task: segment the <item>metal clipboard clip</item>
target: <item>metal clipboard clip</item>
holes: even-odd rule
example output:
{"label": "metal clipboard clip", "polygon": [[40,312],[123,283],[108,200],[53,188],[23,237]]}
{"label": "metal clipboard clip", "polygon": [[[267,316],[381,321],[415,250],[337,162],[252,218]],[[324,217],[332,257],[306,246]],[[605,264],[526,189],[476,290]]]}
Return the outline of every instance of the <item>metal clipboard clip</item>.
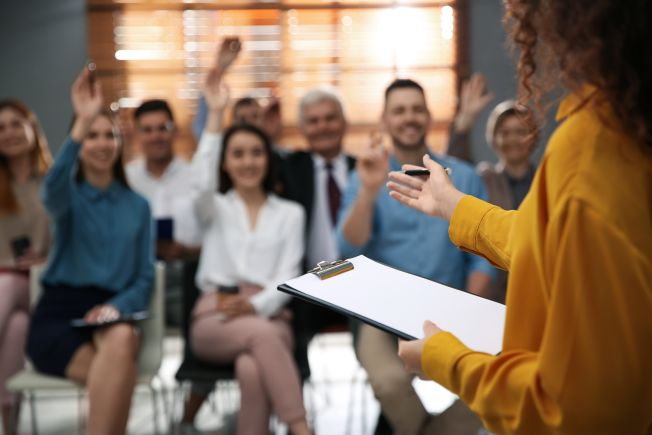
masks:
{"label": "metal clipboard clip", "polygon": [[355,267],[353,265],[350,261],[344,260],[337,260],[333,261],[320,261],[316,267],[308,272],[317,276],[321,280],[327,279],[340,274],[351,270]]}

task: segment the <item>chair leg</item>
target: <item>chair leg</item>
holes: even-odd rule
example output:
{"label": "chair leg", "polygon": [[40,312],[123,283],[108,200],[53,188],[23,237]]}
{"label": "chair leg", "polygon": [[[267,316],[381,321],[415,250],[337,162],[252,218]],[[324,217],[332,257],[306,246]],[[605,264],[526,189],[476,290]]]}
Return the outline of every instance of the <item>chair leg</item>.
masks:
{"label": "chair leg", "polygon": [[33,391],[29,391],[28,393],[29,397],[29,401],[31,420],[32,430],[32,434],[34,435],[38,435],[38,428],[37,423],[36,410],[35,395]]}
{"label": "chair leg", "polygon": [[307,413],[308,424],[314,428],[317,417],[316,400],[315,402],[316,387],[309,377],[304,383],[304,391],[306,392],[308,408]]}
{"label": "chair leg", "polygon": [[168,415],[169,417],[168,421],[169,423],[169,427],[172,428],[175,423],[175,413],[176,413],[178,397],[183,394],[183,385],[174,385],[172,393],[172,402],[170,411]]}
{"label": "chair leg", "polygon": [[159,435],[162,433],[159,429],[159,416],[157,403],[157,392],[153,385],[150,382],[149,388],[150,388],[152,404],[153,409],[154,427],[154,431],[155,435]]}
{"label": "chair leg", "polygon": [[168,400],[168,396],[164,381],[157,373],[156,378],[157,379],[158,379],[160,386],[160,393],[162,407],[164,415],[163,414],[164,420],[166,420],[168,415],[169,415],[170,411]]}
{"label": "chair leg", "polygon": [[349,405],[347,411],[346,425],[345,434],[347,435],[351,435],[352,431],[352,424],[353,418],[355,397],[355,393],[357,369],[356,368],[350,382]]}
{"label": "chair leg", "polygon": [[367,392],[368,392],[367,388],[369,385],[368,380],[364,373],[362,381],[361,390],[362,397],[361,400],[361,424],[362,434],[367,434],[367,419],[366,415],[367,405]]}

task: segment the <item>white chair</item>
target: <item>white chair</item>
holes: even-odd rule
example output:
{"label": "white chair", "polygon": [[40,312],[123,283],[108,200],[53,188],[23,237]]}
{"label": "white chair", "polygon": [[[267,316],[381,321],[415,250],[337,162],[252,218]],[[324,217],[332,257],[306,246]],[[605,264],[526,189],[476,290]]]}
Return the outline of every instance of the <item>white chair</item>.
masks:
{"label": "white chair", "polygon": [[[165,330],[164,290],[165,286],[165,268],[164,263],[158,261],[155,267],[155,282],[149,308],[149,318],[139,323],[143,335],[138,362],[139,376],[136,384],[147,386],[151,393],[154,416],[154,429],[159,435],[158,392],[152,382],[157,378],[163,355],[163,342]],[[26,393],[29,400],[32,426],[32,433],[36,435],[37,431],[34,391],[39,390],[77,389],[80,393],[80,399],[83,387],[72,381],[39,373],[28,363],[28,367],[10,378],[7,384],[7,388],[10,392],[19,393]],[[30,294],[32,306],[37,301],[41,291],[40,277],[43,272],[44,266],[34,266],[30,272]],[[17,417],[18,406],[14,406],[14,413],[11,424],[11,433],[15,433],[18,424]],[[167,413],[165,398],[163,393],[162,398],[164,413]],[[82,420],[80,405],[80,421]]]}

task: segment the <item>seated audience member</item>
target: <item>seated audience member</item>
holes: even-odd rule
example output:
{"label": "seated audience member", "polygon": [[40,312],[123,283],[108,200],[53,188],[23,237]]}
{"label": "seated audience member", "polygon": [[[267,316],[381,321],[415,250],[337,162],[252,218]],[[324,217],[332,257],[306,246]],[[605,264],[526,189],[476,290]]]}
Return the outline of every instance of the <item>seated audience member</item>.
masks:
{"label": "seated audience member", "polygon": [[[497,105],[491,113],[487,123],[486,138],[498,157],[498,164],[482,162],[478,164],[477,169],[485,184],[489,195],[488,201],[506,210],[517,210],[527,194],[533,181],[536,168],[531,158],[536,146],[536,141],[529,133],[523,118],[526,114],[526,109],[512,100],[507,100]],[[506,294],[507,282],[507,271],[499,270],[492,284],[491,299],[504,303]]]}
{"label": "seated audience member", "polygon": [[253,97],[246,96],[238,99],[235,102],[232,109],[232,124],[248,124],[260,127],[262,119],[262,108],[259,102]]}
{"label": "seated audience member", "polygon": [[70,321],[81,317],[90,323],[100,323],[116,319],[123,315],[147,309],[154,278],[151,216],[147,201],[129,188],[123,170],[117,124],[107,112],[102,111],[103,100],[99,83],[90,81],[89,73],[85,68],[72,86],[71,97],[75,115],[73,126],[43,184],[43,202],[54,224],[54,241],[47,268],[42,279],[43,291],[32,316],[27,349],[29,357],[39,371],[56,376],[68,378],[86,386],[89,398],[88,434],[114,434],[125,433],[137,371],[136,359],[139,346],[139,337],[135,326],[123,322],[95,328],[74,328]]}
{"label": "seated audience member", "polygon": [[156,255],[166,261],[166,320],[169,325],[181,325],[182,280],[184,264],[198,259],[201,237],[192,202],[188,195],[190,188],[191,173],[190,164],[174,155],[173,143],[177,136],[177,132],[172,111],[165,100],[149,100],[142,103],[134,112],[135,139],[141,146],[143,157],[130,162],[126,167],[126,172],[130,186],[148,200],[157,225]]}
{"label": "seated audience member", "polygon": [[[487,122],[485,138],[498,157],[498,163],[480,162],[477,166],[477,170],[484,182],[488,192],[488,201],[507,210],[517,209],[529,190],[536,168],[532,161],[532,155],[536,147],[536,138],[529,134],[525,121],[528,110],[511,99],[498,104],[492,111]],[[449,140],[449,152],[458,152],[464,148],[462,144],[467,143],[470,131],[479,114],[492,98],[493,94],[487,92],[484,78],[478,74],[474,74],[471,79],[464,83],[459,108]],[[507,273],[500,269],[492,283],[490,298],[499,302],[504,302],[507,282]]]}
{"label": "seated audience member", "polygon": [[447,149],[447,155],[472,163],[472,159],[470,147],[470,133],[478,117],[481,113],[494,98],[494,93],[488,92],[485,77],[479,73],[475,73],[469,79],[464,81],[460,92],[458,109],[455,117],[450,127],[448,144]]}
{"label": "seated audience member", "polygon": [[306,420],[302,398],[300,377],[292,355],[293,339],[290,324],[290,313],[285,307],[290,297],[276,290],[278,284],[300,273],[303,254],[305,215],[299,205],[276,196],[272,191],[275,185],[271,144],[265,134],[257,127],[246,124],[233,125],[221,135],[221,115],[226,100],[213,74],[209,73],[205,94],[209,110],[206,126],[192,163],[196,192],[196,209],[204,237],[196,281],[203,294],[194,308],[191,329],[191,344],[194,353],[203,360],[215,363],[234,363],[241,392],[241,406],[237,421],[237,434],[261,435],[268,432],[270,412],[274,411],[294,435],[310,433]]}
{"label": "seated audience member", "polygon": [[486,140],[495,152],[499,160],[497,164],[493,165],[487,162],[481,162],[478,166],[478,171],[485,183],[489,194],[489,202],[499,206],[504,209],[511,210],[518,208],[528,192],[536,171],[536,167],[531,159],[533,153],[536,147],[536,142],[529,132],[524,120],[527,109],[519,105],[513,100],[506,100],[495,107],[489,117],[486,128]]}
{"label": "seated audience member", "polygon": [[[529,134],[525,121],[528,111],[526,107],[519,105],[513,100],[506,100],[496,106],[492,111],[487,122],[485,136],[487,143],[495,152],[499,160],[498,164],[492,165],[487,162],[481,162],[478,166],[478,171],[485,182],[489,195],[490,202],[509,210],[518,208],[528,191],[536,169],[531,159],[536,146],[536,138]],[[463,84],[458,111],[454,120],[448,144],[448,154],[454,156],[461,154],[472,128],[480,113],[493,98],[493,93],[487,92],[485,78],[479,74],[475,74]]]}
{"label": "seated audience member", "polygon": [[[355,165],[354,159],[343,153],[343,139],[347,125],[341,101],[334,92],[324,89],[314,89],[303,95],[299,106],[300,128],[310,148],[306,151],[282,152],[276,149],[273,155],[281,182],[278,190],[283,197],[297,202],[303,207],[306,217],[305,243],[307,251],[301,266],[304,270],[323,260],[334,260],[339,258],[334,228],[342,191],[346,186],[349,174]],[[291,302],[293,314],[293,327],[296,342],[295,355],[303,376],[309,376],[307,353],[308,343],[317,332],[334,325],[346,324],[346,319],[338,313],[296,300]],[[221,46],[215,66],[210,71],[208,79],[216,89],[222,85],[222,111],[228,103],[228,91],[222,83],[225,69],[222,65],[231,64],[226,60],[234,56],[228,49],[227,40]],[[187,425],[191,424],[207,392],[205,388],[193,384],[193,393],[187,402],[182,422]],[[276,110],[272,101],[266,113],[270,114]],[[280,122],[280,106],[278,118]],[[214,116],[221,119],[219,114]]]}
{"label": "seated audience member", "polygon": [[[385,90],[385,104],[382,116],[383,124],[392,141],[392,155],[384,149],[379,135],[373,137],[371,146],[361,154],[344,195],[337,232],[339,248],[343,258],[349,258],[362,254],[391,266],[447,285],[483,296],[487,294],[493,271],[492,266],[484,259],[458,250],[449,240],[446,222],[431,218],[398,203],[389,197],[385,184],[389,170],[399,170],[402,164],[418,164],[425,153],[452,170],[451,180],[461,190],[482,197],[487,197],[481,180],[471,166],[454,158],[434,154],[427,149],[426,138],[431,119],[423,88],[417,83],[408,79],[397,79]],[[360,362],[367,372],[370,384],[385,416],[396,434],[404,435],[443,434],[472,434],[482,427],[479,420],[463,403],[457,401],[439,416],[430,416],[412,386],[413,376],[405,371],[402,363],[396,354],[397,342],[395,337],[366,324],[359,326],[356,352]]]}
{"label": "seated audience member", "polygon": [[52,161],[47,142],[35,115],[26,105],[14,100],[2,100],[0,104],[0,403],[2,407],[3,433],[9,434],[9,420],[12,401],[18,406],[16,398],[12,398],[5,389],[6,380],[22,368],[25,360],[24,350],[29,320],[29,270],[31,266],[44,261],[50,244],[49,224],[47,214],[40,200],[39,193],[43,178]]}

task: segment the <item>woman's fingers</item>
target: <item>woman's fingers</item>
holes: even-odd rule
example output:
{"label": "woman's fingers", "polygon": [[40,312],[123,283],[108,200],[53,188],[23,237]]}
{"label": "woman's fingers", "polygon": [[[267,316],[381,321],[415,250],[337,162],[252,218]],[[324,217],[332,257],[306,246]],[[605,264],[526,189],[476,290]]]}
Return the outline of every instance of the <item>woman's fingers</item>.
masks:
{"label": "woman's fingers", "polygon": [[407,196],[395,191],[390,191],[390,197],[407,206],[418,210],[419,209],[418,202],[417,200]]}
{"label": "woman's fingers", "polygon": [[439,164],[430,158],[430,156],[426,154],[423,158],[424,165],[427,169],[432,170],[434,170],[438,172],[444,172],[444,168]]}
{"label": "woman's fingers", "polygon": [[395,192],[405,197],[412,199],[418,199],[420,193],[420,189],[417,189],[391,181],[386,184],[390,192]]}

